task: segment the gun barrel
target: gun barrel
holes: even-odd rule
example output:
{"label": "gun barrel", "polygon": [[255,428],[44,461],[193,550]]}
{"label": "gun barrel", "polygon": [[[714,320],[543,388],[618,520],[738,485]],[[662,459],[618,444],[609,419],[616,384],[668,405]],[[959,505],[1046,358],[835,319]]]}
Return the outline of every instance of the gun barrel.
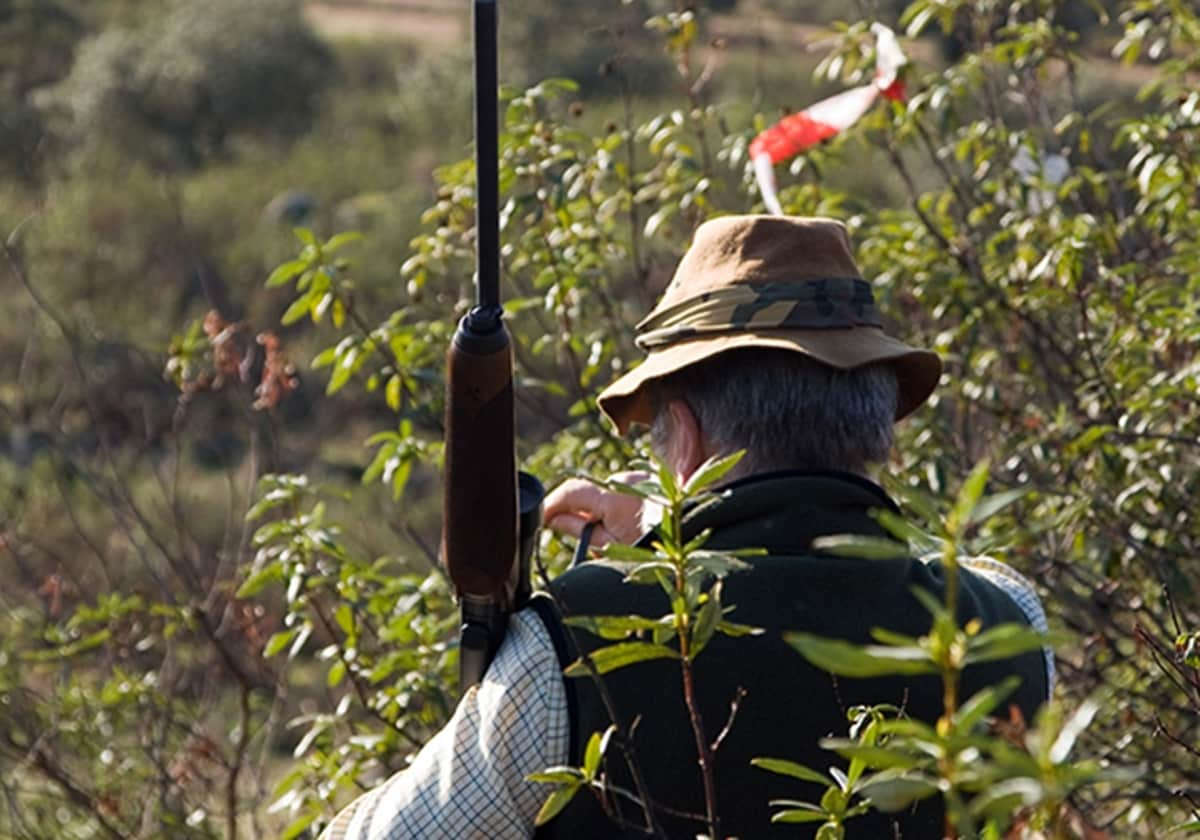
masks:
{"label": "gun barrel", "polygon": [[476,183],[477,196],[476,223],[477,306],[482,310],[500,307],[499,196],[499,154],[497,26],[497,0],[477,0],[474,4],[475,102]]}

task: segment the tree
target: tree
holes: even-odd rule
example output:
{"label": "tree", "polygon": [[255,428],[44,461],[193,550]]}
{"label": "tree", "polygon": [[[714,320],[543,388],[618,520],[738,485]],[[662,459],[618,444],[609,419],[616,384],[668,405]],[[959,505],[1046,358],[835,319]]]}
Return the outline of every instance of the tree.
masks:
{"label": "tree", "polygon": [[64,134],[85,148],[107,140],[130,154],[163,165],[194,166],[206,156],[224,153],[232,136],[246,132],[294,134],[306,128],[318,95],[331,70],[331,55],[305,23],[295,0],[256,0],[252,4],[221,0],[215,4],[171,3],[164,12],[133,29],[110,27],[83,44],[70,75],[49,98],[50,107],[61,110]]}

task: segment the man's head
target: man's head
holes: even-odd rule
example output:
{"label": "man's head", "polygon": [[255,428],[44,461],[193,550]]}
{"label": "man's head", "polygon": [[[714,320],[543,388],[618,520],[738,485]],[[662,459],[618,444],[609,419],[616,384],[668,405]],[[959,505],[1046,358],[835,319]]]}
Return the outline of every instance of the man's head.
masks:
{"label": "man's head", "polygon": [[654,410],[651,431],[654,451],[682,475],[688,475],[708,457],[746,451],[734,475],[789,469],[838,469],[865,475],[885,461],[891,448],[898,395],[897,377],[887,363],[877,363],[850,370],[838,370],[797,353],[779,350],[742,349],[721,354],[685,368],[649,386]]}
{"label": "man's head", "polygon": [[935,353],[910,347],[884,334],[869,284],[858,274],[844,227],[834,220],[762,216],[720,217],[701,226],[657,308],[639,324],[638,344],[650,353],[645,362],[610,386],[600,397],[600,406],[624,433],[634,422],[652,426],[656,447],[679,472],[686,474],[710,454],[747,449],[741,473],[788,468],[833,468],[862,472],[887,458],[893,421],[910,413],[931,393],[941,372]]}

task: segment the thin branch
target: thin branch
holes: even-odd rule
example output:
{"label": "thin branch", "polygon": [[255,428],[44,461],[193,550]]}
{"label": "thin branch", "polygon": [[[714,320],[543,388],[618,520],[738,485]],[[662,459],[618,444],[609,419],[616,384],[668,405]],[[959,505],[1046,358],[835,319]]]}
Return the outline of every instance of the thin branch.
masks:
{"label": "thin branch", "polygon": [[731,730],[739,710],[741,701],[744,699],[747,693],[744,688],[739,686],[735,695],[730,704],[730,710],[729,715],[724,726],[712,743],[710,749],[712,753],[718,752],[724,740]]}
{"label": "thin branch", "polygon": [[234,752],[234,758],[226,780],[225,798],[226,802],[226,840],[238,840],[238,785],[240,772],[243,767],[250,738],[251,709],[250,704],[250,687],[243,683],[239,695],[239,714],[238,737]]}

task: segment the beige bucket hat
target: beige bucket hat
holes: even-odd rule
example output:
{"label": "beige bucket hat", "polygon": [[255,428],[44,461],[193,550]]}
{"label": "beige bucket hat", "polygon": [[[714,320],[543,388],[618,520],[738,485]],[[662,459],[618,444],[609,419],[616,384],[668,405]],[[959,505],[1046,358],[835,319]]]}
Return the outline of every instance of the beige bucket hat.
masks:
{"label": "beige bucket hat", "polygon": [[891,362],[900,384],[896,420],[907,416],[929,397],[941,376],[941,362],[936,353],[912,347],[884,333],[869,283],[863,280],[853,260],[845,225],[833,219],[774,216],[729,216],[708,221],[698,228],[693,242],[655,309],[638,324],[637,345],[649,353],[644,362],[608,386],[598,397],[599,406],[624,435],[634,423],[650,424],[653,408],[645,385],[728,350],[756,347],[792,350],[839,369],[851,369],[877,362]]}

